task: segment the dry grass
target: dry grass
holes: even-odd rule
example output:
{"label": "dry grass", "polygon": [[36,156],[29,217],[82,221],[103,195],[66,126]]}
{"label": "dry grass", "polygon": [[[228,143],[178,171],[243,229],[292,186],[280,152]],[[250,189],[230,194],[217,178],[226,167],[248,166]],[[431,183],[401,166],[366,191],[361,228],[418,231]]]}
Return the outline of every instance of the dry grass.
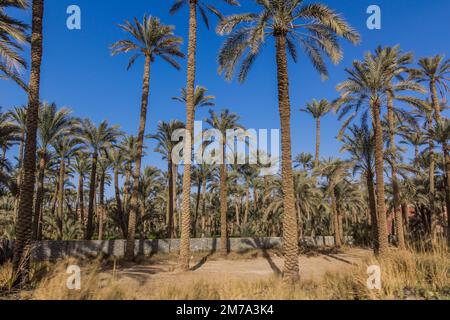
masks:
{"label": "dry grass", "polygon": [[[33,283],[29,289],[19,293],[9,292],[9,298],[34,299],[61,299],[65,300],[78,299],[102,300],[107,299],[186,299],[190,300],[207,299],[272,299],[277,300],[346,299],[450,299],[450,266],[449,253],[445,247],[437,247],[431,252],[394,251],[390,258],[380,263],[374,258],[369,258],[349,271],[340,273],[328,274],[319,281],[303,281],[294,288],[285,286],[280,278],[274,276],[267,279],[248,281],[227,280],[225,276],[219,280],[213,279],[194,281],[183,285],[159,284],[153,288],[145,288],[145,296],[139,295],[140,286],[123,286],[116,277],[112,266],[98,260],[87,263],[71,260],[63,261],[53,265],[40,265],[33,268]],[[66,269],[68,265],[81,263],[83,272],[82,288],[78,291],[66,289],[67,276]],[[368,290],[366,283],[368,277],[366,273],[368,265],[380,265],[382,273],[382,290]],[[0,267],[0,288],[7,286],[11,272],[11,265]],[[162,260],[171,259],[170,255],[157,258]],[[251,257],[256,253],[252,253],[244,258]]]}

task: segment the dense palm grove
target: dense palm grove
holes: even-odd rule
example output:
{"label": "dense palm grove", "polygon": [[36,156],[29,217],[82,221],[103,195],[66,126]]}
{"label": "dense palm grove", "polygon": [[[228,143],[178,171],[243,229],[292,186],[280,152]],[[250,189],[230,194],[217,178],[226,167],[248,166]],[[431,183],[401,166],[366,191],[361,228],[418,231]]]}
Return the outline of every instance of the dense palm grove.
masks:
{"label": "dense palm grove", "polygon": [[[129,239],[182,238],[179,268],[189,268],[189,237],[220,237],[225,255],[227,237],[260,237],[283,236],[286,263],[284,272],[287,281],[295,281],[298,276],[298,240],[306,236],[334,235],[337,246],[343,245],[345,236],[352,236],[357,243],[371,246],[381,258],[388,254],[390,246],[427,245],[438,239],[450,238],[450,225],[447,213],[450,206],[450,163],[448,143],[450,132],[450,122],[444,115],[450,70],[450,61],[441,56],[418,58],[396,46],[375,48],[346,69],[347,79],[337,85],[336,100],[317,99],[297,110],[316,122],[316,153],[291,155],[290,106],[287,54],[297,61],[297,45],[302,47],[314,67],[325,79],[328,75],[325,57],[338,64],[343,56],[339,38],[358,44],[361,36],[338,14],[324,5],[294,0],[256,0],[260,12],[224,17],[209,1],[177,0],[171,10],[173,14],[185,5],[189,7],[189,33],[187,85],[174,99],[186,105],[187,120],[160,121],[156,132],[145,132],[148,98],[152,93],[149,81],[152,63],[168,63],[178,70],[185,55],[180,48],[181,40],[172,26],[166,26],[157,18],[146,15],[142,21],[125,22],[120,27],[128,37],[110,46],[113,55],[131,53],[129,69],[141,55],[145,61],[139,129],[136,136],[121,131],[120,126],[104,122],[98,124],[77,117],[76,112],[39,99],[40,69],[42,54],[42,36],[43,0],[32,0],[31,52],[30,81],[26,86],[20,71],[27,66],[21,55],[27,40],[28,26],[6,14],[7,7],[29,8],[26,0],[12,0],[0,2],[0,75],[15,82],[29,93],[29,106],[6,108],[0,114],[0,236],[16,240],[14,264],[22,273],[20,280],[26,278],[26,257],[33,240]],[[236,67],[239,81],[244,81],[263,44],[275,40],[282,145],[280,175],[262,176],[260,165],[180,165],[171,161],[176,142],[171,139],[175,130],[185,128],[192,133],[196,108],[211,108],[207,125],[222,132],[242,127],[239,115],[228,110],[216,110],[213,95],[195,83],[195,53],[197,45],[197,14],[210,26],[209,13],[218,18],[217,34],[227,36],[218,56],[219,70],[229,79],[234,77]],[[320,152],[321,119],[332,114],[342,119],[342,127],[335,129],[343,154],[332,158],[322,158]],[[153,152],[159,153],[167,165],[164,169],[142,165],[142,157]],[[192,158],[190,139],[186,138],[185,160]],[[127,257],[133,259],[134,241],[128,241]],[[145,147],[148,140],[157,141],[155,150]],[[224,0],[228,5],[238,5],[236,0]]]}

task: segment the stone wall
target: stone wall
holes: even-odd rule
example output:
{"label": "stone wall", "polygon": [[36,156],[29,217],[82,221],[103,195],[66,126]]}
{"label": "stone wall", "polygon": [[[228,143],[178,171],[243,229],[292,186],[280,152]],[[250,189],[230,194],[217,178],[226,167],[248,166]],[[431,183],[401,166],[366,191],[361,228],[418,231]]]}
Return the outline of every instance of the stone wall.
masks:
{"label": "stone wall", "polygon": [[[126,244],[126,240],[111,240],[97,241],[94,240],[90,241],[44,241],[38,242],[34,245],[32,253],[33,259],[40,261],[61,259],[70,257],[81,258],[95,257],[101,254],[120,258],[124,256]],[[281,238],[229,238],[229,250],[232,252],[245,252],[254,249],[264,249],[281,248],[282,243]],[[157,253],[170,253],[179,251],[180,239],[173,239],[171,240],[136,240],[135,251],[135,255],[149,255]],[[212,238],[203,238],[199,239],[191,239],[191,251],[196,252],[212,252],[220,249],[220,239]],[[330,236],[306,237],[301,241],[301,245],[306,246],[330,246],[334,245],[334,237]],[[347,238],[347,243],[351,244],[353,239]],[[11,242],[10,246],[14,245]]]}

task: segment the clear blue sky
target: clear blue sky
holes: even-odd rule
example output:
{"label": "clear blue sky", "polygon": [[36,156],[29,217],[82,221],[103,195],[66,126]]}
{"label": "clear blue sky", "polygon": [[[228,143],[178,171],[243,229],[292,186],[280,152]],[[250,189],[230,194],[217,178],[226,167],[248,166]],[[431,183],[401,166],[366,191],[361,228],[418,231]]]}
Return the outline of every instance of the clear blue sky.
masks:
{"label": "clear blue sky", "polygon": [[[126,35],[115,25],[133,17],[141,18],[145,12],[160,17],[164,23],[176,25],[176,33],[186,39],[183,48],[185,52],[187,37],[187,8],[173,16],[167,14],[173,0],[136,0],[132,1],[114,0],[45,0],[45,31],[41,100],[56,102],[59,107],[70,107],[76,116],[92,118],[97,123],[106,118],[111,124],[120,124],[123,130],[136,135],[139,115],[143,60],[138,61],[131,71],[126,72],[127,56],[111,57],[109,46]],[[391,45],[400,44],[405,51],[413,51],[417,57],[439,53],[448,55],[450,48],[449,34],[450,26],[450,0],[421,1],[417,0],[330,0],[322,2],[339,11],[362,34],[363,43],[356,47],[344,42],[345,58],[340,65],[334,66],[329,62],[330,80],[323,82],[303,54],[298,64],[290,64],[293,151],[294,155],[303,151],[314,153],[314,121],[307,115],[297,111],[313,98],[323,98],[334,99],[337,95],[335,85],[345,79],[344,67],[349,66],[354,59],[360,59],[365,51],[372,50],[378,45]],[[197,84],[206,86],[211,94],[216,96],[217,110],[228,108],[241,116],[241,125],[252,128],[279,128],[273,41],[269,40],[264,51],[252,70],[245,84],[229,83],[217,74],[216,54],[224,39],[207,30],[200,22],[198,38],[198,57]],[[185,119],[184,106],[171,100],[185,85],[186,74],[183,60],[183,70],[177,71],[164,62],[157,59],[152,68],[147,132],[154,132],[159,120]],[[322,156],[337,156],[340,147],[334,138],[340,125],[333,114],[323,120]],[[12,82],[0,81],[0,104],[4,110],[26,102],[26,97]],[[82,12],[82,31],[71,31],[66,28],[66,8],[72,4],[80,5]],[[382,12],[382,30],[369,31],[366,26],[366,8],[372,4],[380,5]],[[216,0],[211,0],[226,13],[251,11],[255,8],[254,0],[241,0],[242,6],[238,8],[230,8]],[[160,155],[153,152],[154,142],[148,142],[149,151],[144,163],[162,166]],[[200,110],[196,118],[201,121],[207,114],[207,110]],[[29,21],[30,15],[19,14],[20,17]]]}

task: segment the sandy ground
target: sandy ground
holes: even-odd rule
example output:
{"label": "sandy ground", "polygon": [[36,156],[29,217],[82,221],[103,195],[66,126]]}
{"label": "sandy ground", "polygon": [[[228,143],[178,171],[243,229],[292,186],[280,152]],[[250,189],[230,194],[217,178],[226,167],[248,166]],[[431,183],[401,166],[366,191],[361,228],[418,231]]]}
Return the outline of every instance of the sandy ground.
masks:
{"label": "sandy ground", "polygon": [[[268,278],[274,275],[280,274],[283,267],[283,260],[278,252],[255,252],[250,255],[238,256],[234,255],[226,260],[215,255],[208,255],[192,257],[191,262],[192,272],[175,272],[176,257],[161,259],[156,258],[139,265],[118,267],[115,273],[115,277],[120,286],[149,287],[157,287],[161,284],[168,285],[168,284],[179,285],[190,283],[198,280],[213,281],[226,279],[248,281]],[[301,280],[318,280],[328,272],[340,272],[350,269],[372,253],[368,250],[352,248],[342,252],[324,251],[311,253],[300,256],[299,260]],[[111,272],[106,273],[111,276]]]}

